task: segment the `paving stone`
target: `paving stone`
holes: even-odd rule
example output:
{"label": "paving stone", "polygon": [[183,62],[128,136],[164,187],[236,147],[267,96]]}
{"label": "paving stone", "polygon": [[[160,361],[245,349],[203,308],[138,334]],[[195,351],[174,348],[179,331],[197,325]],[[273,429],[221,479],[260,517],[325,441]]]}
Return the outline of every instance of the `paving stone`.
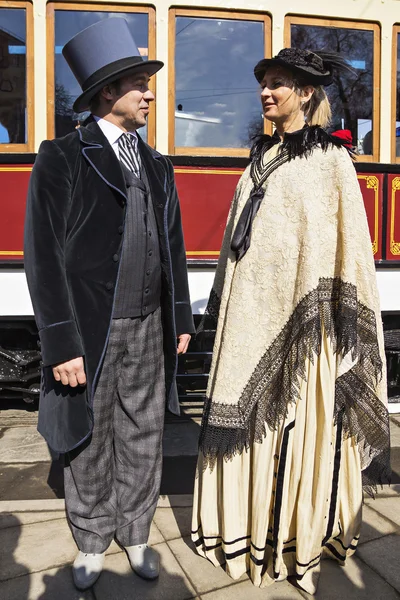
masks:
{"label": "paving stone", "polygon": [[[10,514],[0,514],[0,524],[2,545],[0,547],[0,580],[20,575],[19,568],[16,563],[20,563],[32,573],[49,567],[69,563],[73,561],[77,553],[77,549],[65,517],[65,512],[61,513],[61,518],[54,519],[55,512],[38,513],[49,518],[39,518],[36,513],[24,513],[17,516]],[[149,544],[154,545],[164,542],[164,539],[156,525],[152,523],[150,531]],[[123,552],[120,546],[113,541],[107,551],[107,555]],[[18,547],[13,556],[13,551],[17,543]],[[31,551],[35,547],[35,554]]]}
{"label": "paving stone", "polygon": [[0,513],[0,530],[9,527],[15,527],[15,519],[18,519],[20,525],[24,525],[43,522],[60,520],[61,519],[65,519],[65,511],[34,511],[30,512],[24,512],[15,514],[13,513]]}
{"label": "paving stone", "polygon": [[400,429],[400,415],[392,414],[390,416],[391,425],[393,423],[397,425]]}
{"label": "paving stone", "polygon": [[297,590],[290,584],[287,581],[275,583],[265,588],[261,588],[255,587],[250,580],[243,582],[234,584],[224,588],[205,594],[201,595],[202,600],[255,600],[259,599],[268,600],[301,600],[301,596]]}
{"label": "paving stone", "polygon": [[399,447],[400,445],[400,428],[399,424],[391,422],[390,425],[391,447]]}
{"label": "paving stone", "polygon": [[161,566],[159,579],[152,581],[143,580],[132,572],[127,556],[123,554],[118,554],[106,557],[104,570],[94,589],[96,600],[130,600],[134,598],[139,600],[188,600],[196,597],[196,593],[185,574],[165,542],[157,545],[156,549],[160,555]]}
{"label": "paving stone", "polygon": [[396,496],[390,497],[377,497],[375,500],[370,498],[365,500],[365,505],[368,506],[374,510],[387,518],[400,527],[400,497]]}
{"label": "paving stone", "polygon": [[361,546],[358,552],[358,556],[374,570],[378,572],[383,578],[400,593],[400,536],[393,534],[370,542]]}
{"label": "paving stone", "polygon": [[[400,499],[400,484],[396,483],[391,484],[393,485],[383,485],[382,487],[378,487],[378,489],[375,500],[376,498],[377,499],[389,497],[399,497]],[[374,499],[367,495],[366,496],[366,500],[373,502],[374,500]]]}
{"label": "paving stone", "polygon": [[193,494],[172,494],[166,495],[162,494],[159,498],[157,506],[159,508],[164,508],[187,507],[193,507]]}
{"label": "paving stone", "polygon": [[8,402],[4,399],[2,399],[0,415],[0,425],[1,429],[12,427],[16,427],[37,426],[38,418],[38,409],[33,406],[27,404],[21,400],[14,398],[12,401]]}
{"label": "paving stone", "polygon": [[[168,544],[174,555],[187,575],[190,579],[198,593],[202,594],[228,586],[232,585],[233,581],[225,572],[222,567],[216,567],[208,560],[202,557],[197,553],[194,545],[189,537],[172,540]],[[248,580],[247,574],[244,574],[241,580]]]}
{"label": "paving stone", "polygon": [[182,508],[178,507],[176,508],[157,508],[154,519],[155,523],[166,541],[186,536],[190,534],[191,530],[192,509],[188,507]]}
{"label": "paving stone", "polygon": [[323,560],[321,564],[321,573],[317,593],[314,597],[299,590],[302,597],[306,599],[325,600],[337,600],[342,598],[346,600],[399,600],[399,596],[396,591],[362,561],[354,556],[346,560],[346,566],[342,567],[335,560]]}
{"label": "paving stone", "polygon": [[109,554],[120,552],[123,552],[123,549],[113,540],[110,545],[107,551],[106,552],[107,556]]}
{"label": "paving stone", "polygon": [[62,499],[42,499],[38,500],[10,500],[0,501],[0,513],[12,513],[35,512],[65,511],[65,501]]}
{"label": "paving stone", "polygon": [[393,484],[399,484],[400,482],[400,447],[396,446],[392,446],[391,449],[391,467],[392,469],[391,480]]}
{"label": "paving stone", "polygon": [[28,463],[47,462],[51,461],[51,454],[45,441],[34,426],[20,427],[10,428],[2,430],[2,436],[0,442],[0,463]]}
{"label": "paving stone", "polygon": [[148,543],[149,543],[150,546],[158,544],[164,542],[164,539],[160,531],[154,521],[151,525]]}
{"label": "paving stone", "polygon": [[53,569],[31,574],[0,583],[0,599],[9,600],[94,600],[93,594],[90,590],[83,592],[78,591],[73,584],[70,567],[64,567],[59,569]]}
{"label": "paving stone", "polygon": [[363,520],[360,537],[359,546],[373,540],[392,533],[399,529],[373,508],[373,505],[369,506],[365,505],[362,510]]}
{"label": "paving stone", "polygon": [[76,554],[76,546],[66,520],[60,520],[21,526],[19,520],[15,517],[15,526],[2,530],[1,535],[0,556],[0,581],[14,577],[25,573],[27,569],[31,572],[41,571],[50,568],[54,568],[72,562]]}
{"label": "paving stone", "polygon": [[36,463],[10,463],[8,464],[0,463],[0,501],[24,501],[48,499],[60,499],[64,497],[62,468],[58,462],[38,462]]}

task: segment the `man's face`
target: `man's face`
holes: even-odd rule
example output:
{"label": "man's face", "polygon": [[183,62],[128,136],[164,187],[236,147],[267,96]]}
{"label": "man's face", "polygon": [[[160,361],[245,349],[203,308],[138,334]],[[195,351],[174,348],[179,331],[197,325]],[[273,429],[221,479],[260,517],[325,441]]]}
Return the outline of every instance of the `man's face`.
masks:
{"label": "man's face", "polygon": [[128,131],[132,131],[144,126],[149,112],[150,102],[154,101],[154,95],[148,88],[150,78],[147,73],[138,73],[121,78],[118,93],[116,89],[110,86],[110,90],[113,96],[114,102],[110,112],[123,128]]}

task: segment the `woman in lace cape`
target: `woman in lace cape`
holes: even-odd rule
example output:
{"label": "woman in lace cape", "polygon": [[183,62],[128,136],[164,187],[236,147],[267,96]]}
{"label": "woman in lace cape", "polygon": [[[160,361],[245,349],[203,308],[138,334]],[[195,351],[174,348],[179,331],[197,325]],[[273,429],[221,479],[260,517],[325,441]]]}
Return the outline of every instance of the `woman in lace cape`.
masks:
{"label": "woman in lace cape", "polygon": [[263,587],[281,579],[292,578],[307,592],[316,593],[321,558],[326,555],[343,563],[356,550],[360,529],[363,484],[370,492],[389,477],[389,423],[386,405],[385,359],[380,310],[370,237],[362,198],[351,156],[340,138],[331,136],[322,128],[329,120],[330,108],[323,86],[330,84],[335,69],[349,68],[335,56],[286,48],[273,59],[259,61],[254,73],[262,88],[261,97],[265,117],[276,124],[275,136],[261,136],[252,149],[251,162],[238,184],[231,207],[217,271],[203,326],[217,329],[200,440],[200,450],[195,486],[192,537],[199,553],[218,565],[226,563],[227,573],[237,580],[248,570],[254,584]]}

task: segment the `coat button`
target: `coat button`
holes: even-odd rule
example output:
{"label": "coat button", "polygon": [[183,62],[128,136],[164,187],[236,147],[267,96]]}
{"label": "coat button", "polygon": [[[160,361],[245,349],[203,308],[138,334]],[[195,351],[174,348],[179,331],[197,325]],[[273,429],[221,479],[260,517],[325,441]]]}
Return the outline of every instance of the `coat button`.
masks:
{"label": "coat button", "polygon": [[151,249],[148,253],[149,256],[152,256],[153,253]]}
{"label": "coat button", "polygon": [[163,204],[162,203],[158,203],[157,206],[159,208],[163,208]]}
{"label": "coat button", "polygon": [[148,294],[149,292],[149,288],[146,288],[145,290],[145,294]]}
{"label": "coat button", "polygon": [[124,232],[124,228],[122,225],[118,227],[118,233],[121,234]]}
{"label": "coat button", "polygon": [[149,276],[151,272],[149,268],[146,272],[146,275]]}
{"label": "coat button", "polygon": [[111,282],[107,282],[106,285],[106,289],[108,290],[112,290],[114,288],[114,284]]}
{"label": "coat button", "polygon": [[148,234],[149,236],[150,238],[152,236],[152,232],[150,230]]}
{"label": "coat button", "polygon": [[117,262],[119,260],[119,256],[118,254],[114,254],[112,258],[114,262]]}

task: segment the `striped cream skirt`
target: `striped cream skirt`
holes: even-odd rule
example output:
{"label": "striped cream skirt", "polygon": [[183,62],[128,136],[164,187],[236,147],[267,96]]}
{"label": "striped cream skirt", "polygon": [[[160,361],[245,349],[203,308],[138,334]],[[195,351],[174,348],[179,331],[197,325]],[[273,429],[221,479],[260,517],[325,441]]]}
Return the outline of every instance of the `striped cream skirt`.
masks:
{"label": "striped cream skirt", "polygon": [[288,407],[287,416],[276,431],[268,431],[262,443],[256,443],[230,460],[219,458],[212,471],[203,465],[204,459],[201,453],[198,462],[195,487],[192,529],[192,538],[200,554],[207,558],[216,566],[225,564],[227,573],[234,579],[239,579],[247,570],[255,586],[263,587],[291,576],[306,592],[316,593],[321,559],[326,556],[336,559],[342,564],[356,550],[361,524],[362,488],[359,450],[353,438],[343,437],[341,417],[334,423],[334,404],[336,360],[329,343],[325,339],[321,353],[313,362],[308,361],[306,379],[301,381],[300,398]]}

